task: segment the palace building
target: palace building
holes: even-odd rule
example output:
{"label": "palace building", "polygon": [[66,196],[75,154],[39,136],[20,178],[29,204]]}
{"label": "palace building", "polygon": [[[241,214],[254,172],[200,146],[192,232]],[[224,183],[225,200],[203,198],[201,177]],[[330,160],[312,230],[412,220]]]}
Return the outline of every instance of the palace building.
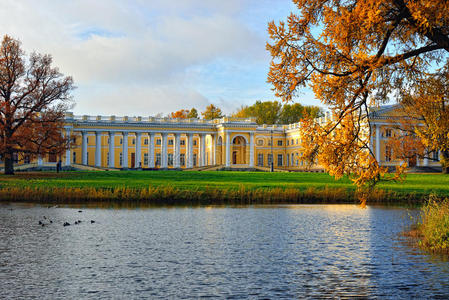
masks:
{"label": "palace building", "polygon": [[[275,169],[296,170],[306,169],[306,165],[301,159],[302,154],[300,144],[299,123],[284,125],[257,125],[254,118],[242,119],[226,117],[212,120],[156,118],[152,117],[76,116],[69,112],[66,116],[65,135],[71,139],[74,146],[61,157],[63,166],[82,165],[103,168],[133,169],[138,168],[160,168],[165,169],[206,168],[210,166],[220,166],[230,168],[269,168],[272,162]],[[394,135],[390,120],[397,106],[386,106],[372,111],[369,117],[373,133],[370,140],[370,146],[380,164],[386,166],[394,166],[400,163],[388,147],[385,142]],[[409,160],[409,166],[438,166],[438,153],[434,153],[435,160],[423,159]],[[59,158],[54,155],[37,159],[37,166],[53,165]],[[330,116],[328,112],[319,122],[326,122]],[[23,164],[28,162],[21,159],[18,163]],[[321,169],[317,165],[316,170]]]}

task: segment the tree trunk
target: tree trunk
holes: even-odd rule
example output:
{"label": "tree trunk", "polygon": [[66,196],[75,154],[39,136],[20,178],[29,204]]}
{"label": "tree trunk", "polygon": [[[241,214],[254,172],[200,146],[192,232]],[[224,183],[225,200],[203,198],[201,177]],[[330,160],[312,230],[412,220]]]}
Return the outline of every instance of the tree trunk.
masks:
{"label": "tree trunk", "polygon": [[7,152],[6,154],[5,152],[4,170],[4,174],[7,175],[12,175],[14,174],[13,157],[13,152]]}
{"label": "tree trunk", "polygon": [[449,174],[449,151],[442,151],[442,173],[445,174]]}

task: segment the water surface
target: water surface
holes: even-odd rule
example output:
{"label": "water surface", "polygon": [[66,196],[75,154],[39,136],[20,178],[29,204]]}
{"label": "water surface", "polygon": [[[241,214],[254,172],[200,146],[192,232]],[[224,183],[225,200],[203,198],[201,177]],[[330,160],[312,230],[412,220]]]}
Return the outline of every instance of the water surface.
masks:
{"label": "water surface", "polygon": [[[245,298],[294,298],[311,297],[429,298],[449,296],[449,263],[441,258],[427,255],[408,245],[399,234],[410,221],[409,215],[417,212],[404,209],[374,208],[361,209],[353,205],[294,205],[290,206],[179,208],[126,209],[80,208],[56,208],[22,205],[0,205],[0,298],[33,298],[46,299],[69,298],[191,298],[210,297],[240,299]],[[43,227],[37,222],[49,223],[49,218],[54,222]],[[72,225],[76,220],[82,220],[80,225]],[[71,226],[63,227],[63,222],[70,222]]]}

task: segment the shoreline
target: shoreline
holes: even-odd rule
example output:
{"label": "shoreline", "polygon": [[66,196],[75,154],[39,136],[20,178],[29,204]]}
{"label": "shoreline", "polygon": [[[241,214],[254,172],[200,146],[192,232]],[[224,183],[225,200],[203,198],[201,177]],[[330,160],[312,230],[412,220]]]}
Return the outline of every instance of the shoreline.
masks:
{"label": "shoreline", "polygon": [[[0,189],[0,202],[15,202],[59,204],[110,203],[120,203],[133,202],[147,205],[166,206],[186,205],[191,206],[224,205],[259,205],[308,204],[360,204],[355,192],[344,188],[308,188],[304,190],[293,188],[267,188],[249,189],[243,186],[239,189],[180,189],[169,186],[157,186],[159,187],[137,188],[122,187],[108,188],[96,188],[92,187],[76,188],[20,187],[8,187]],[[400,193],[376,189],[370,196],[365,204],[370,205],[395,206],[393,205],[418,206],[424,205],[430,194]]]}

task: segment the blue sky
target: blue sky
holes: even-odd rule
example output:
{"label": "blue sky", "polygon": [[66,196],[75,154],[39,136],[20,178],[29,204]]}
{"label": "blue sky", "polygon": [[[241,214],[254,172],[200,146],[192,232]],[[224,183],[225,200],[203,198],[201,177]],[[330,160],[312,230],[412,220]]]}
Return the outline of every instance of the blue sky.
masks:
{"label": "blue sky", "polygon": [[[284,20],[295,8],[290,0],[179,0],[174,1],[156,0],[145,1],[81,0],[63,1],[51,0],[3,0],[0,9],[0,21],[5,34],[18,38],[27,52],[35,51],[53,55],[55,65],[65,74],[73,76],[77,87],[73,94],[76,105],[72,110],[77,114],[106,115],[136,115],[149,116],[194,107],[201,111],[211,103],[220,106],[225,113],[231,113],[241,106],[251,104],[258,100],[275,100],[274,94],[266,81],[270,57],[264,46],[268,39],[267,22]],[[305,90],[295,101],[304,104],[320,105],[310,90]]]}

